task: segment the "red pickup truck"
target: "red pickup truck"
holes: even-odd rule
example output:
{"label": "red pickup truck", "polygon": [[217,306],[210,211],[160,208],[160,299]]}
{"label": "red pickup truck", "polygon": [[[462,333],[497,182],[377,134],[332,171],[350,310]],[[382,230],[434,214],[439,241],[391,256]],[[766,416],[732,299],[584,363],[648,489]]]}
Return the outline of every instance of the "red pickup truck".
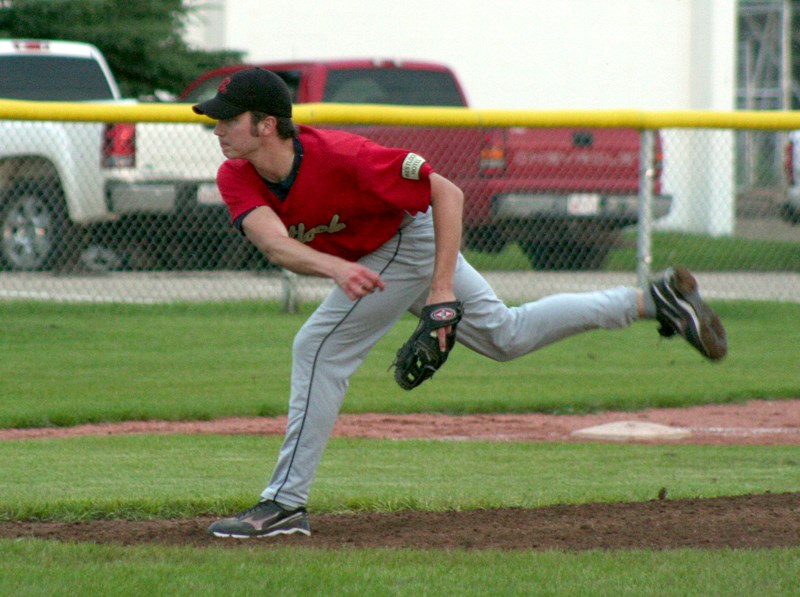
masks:
{"label": "red pickup truck", "polygon": [[[459,185],[465,192],[465,243],[468,248],[492,252],[500,251],[510,242],[517,242],[537,269],[595,269],[600,267],[622,228],[637,222],[638,207],[640,136],[636,129],[496,128],[340,125],[383,144],[407,148],[425,157],[437,171]],[[287,82],[295,103],[327,102],[446,107],[467,107],[466,96],[455,74],[444,65],[426,62],[356,60],[336,61],[309,61],[256,64],[276,72]],[[235,71],[254,65],[233,65],[210,71],[192,82],[178,99],[184,102],[199,102],[214,96],[221,81]],[[668,212],[672,199],[660,193],[660,168],[657,164],[654,190],[653,215],[659,218]],[[656,155],[660,157],[660,143],[656,146]]]}

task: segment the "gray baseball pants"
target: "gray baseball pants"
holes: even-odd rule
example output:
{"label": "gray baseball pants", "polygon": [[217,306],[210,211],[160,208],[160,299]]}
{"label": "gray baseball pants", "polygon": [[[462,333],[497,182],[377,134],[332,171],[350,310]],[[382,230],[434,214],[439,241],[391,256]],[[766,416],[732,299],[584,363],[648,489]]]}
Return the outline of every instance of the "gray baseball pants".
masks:
{"label": "gray baseball pants", "polygon": [[[379,339],[408,311],[418,315],[426,300],[433,269],[434,237],[430,211],[414,218],[408,217],[396,235],[377,250],[361,259],[362,264],[381,274],[386,288],[352,302],[337,286],[300,329],[294,340],[290,399],[286,434],[269,484],[261,495],[263,499],[273,499],[288,508],[305,506],[312,482],[345,395],[350,378]],[[628,326],[637,318],[636,289],[624,287],[584,293],[555,295],[515,307],[508,307],[498,298],[486,280],[460,255],[454,280],[455,296],[464,303],[464,316],[458,327],[457,342],[498,362],[513,359],[575,334],[597,328],[613,329]]]}

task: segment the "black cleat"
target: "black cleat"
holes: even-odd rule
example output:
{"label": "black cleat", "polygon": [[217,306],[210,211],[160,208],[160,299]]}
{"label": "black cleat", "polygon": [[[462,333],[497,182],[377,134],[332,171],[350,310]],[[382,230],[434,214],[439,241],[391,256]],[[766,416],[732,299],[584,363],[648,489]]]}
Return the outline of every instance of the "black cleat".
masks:
{"label": "black cleat", "polygon": [[660,324],[659,333],[666,338],[678,334],[683,337],[708,359],[715,360],[722,359],[727,353],[727,342],[726,333],[720,319],[708,305],[701,299],[694,276],[684,268],[668,269],[650,284],[650,291],[656,306],[656,318]]}
{"label": "black cleat", "polygon": [[273,500],[260,501],[253,507],[233,517],[220,520],[209,526],[208,533],[218,537],[244,538],[257,537],[268,537],[283,534],[292,534],[299,533],[305,535],[310,535],[310,527],[308,515],[304,507],[293,510],[286,510]]}

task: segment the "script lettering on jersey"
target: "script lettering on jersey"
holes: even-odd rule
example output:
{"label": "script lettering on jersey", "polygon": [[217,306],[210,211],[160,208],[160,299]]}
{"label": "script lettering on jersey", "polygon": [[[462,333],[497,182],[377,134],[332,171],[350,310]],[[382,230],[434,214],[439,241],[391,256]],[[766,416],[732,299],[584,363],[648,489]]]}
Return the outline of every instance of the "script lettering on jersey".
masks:
{"label": "script lettering on jersey", "polygon": [[347,226],[339,221],[339,215],[335,214],[332,218],[329,224],[318,225],[307,230],[304,223],[288,226],[288,232],[289,236],[298,240],[303,243],[308,243],[312,242],[317,234],[324,233],[336,233],[345,229]]}

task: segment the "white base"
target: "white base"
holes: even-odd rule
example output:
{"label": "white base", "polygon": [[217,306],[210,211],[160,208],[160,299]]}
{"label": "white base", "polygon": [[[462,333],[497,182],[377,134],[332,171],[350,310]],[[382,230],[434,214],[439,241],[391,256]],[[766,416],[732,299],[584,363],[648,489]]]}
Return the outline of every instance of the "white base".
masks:
{"label": "white base", "polygon": [[691,430],[680,427],[673,427],[654,423],[638,421],[619,421],[582,429],[572,432],[572,436],[585,439],[598,439],[620,441],[652,439],[681,439],[691,435]]}

